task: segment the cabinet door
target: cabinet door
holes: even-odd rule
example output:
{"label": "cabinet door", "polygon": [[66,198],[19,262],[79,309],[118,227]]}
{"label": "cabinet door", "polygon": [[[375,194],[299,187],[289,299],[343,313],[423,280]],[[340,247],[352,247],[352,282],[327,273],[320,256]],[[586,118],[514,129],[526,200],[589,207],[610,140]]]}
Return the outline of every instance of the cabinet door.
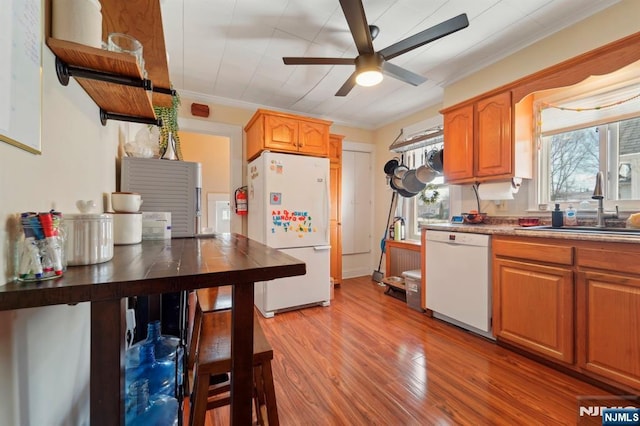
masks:
{"label": "cabinet door", "polygon": [[266,115],[265,117],[264,148],[280,152],[298,152],[298,141],[299,137],[297,120],[285,117]]}
{"label": "cabinet door", "polygon": [[299,144],[298,146],[300,153],[316,156],[327,157],[329,154],[329,128],[325,124],[303,121],[299,121]]}
{"label": "cabinet door", "polygon": [[578,365],[585,373],[593,373],[640,390],[640,279],[625,276],[592,272],[579,272],[577,283],[577,299],[579,308],[577,318]]}
{"label": "cabinet door", "polygon": [[573,325],[574,307],[573,286],[573,273],[571,269],[546,266],[530,263],[501,259],[493,259],[493,324],[494,334],[501,340],[506,341],[541,355],[570,364],[574,362]]}
{"label": "cabinet door", "polygon": [[330,202],[331,206],[330,215],[330,243],[331,247],[330,256],[330,275],[334,280],[334,284],[341,284],[342,270],[342,238],[341,207],[342,143],[343,136],[337,135],[330,135],[329,143],[330,165]]}
{"label": "cabinet door", "polygon": [[511,108],[511,92],[505,92],[477,102],[476,106],[475,151],[475,176],[479,178],[486,177],[493,177],[504,175],[511,177],[513,169],[513,164]]}
{"label": "cabinet door", "polygon": [[473,106],[469,105],[450,112],[444,115],[444,148],[443,169],[445,181],[449,183],[472,181],[474,176],[473,171]]}
{"label": "cabinet door", "polygon": [[340,164],[330,163],[330,200],[331,204],[330,215],[330,243],[331,247],[330,256],[330,266],[331,276],[334,280],[334,284],[340,284],[342,275],[342,252],[341,229],[340,204],[341,200],[341,168]]}

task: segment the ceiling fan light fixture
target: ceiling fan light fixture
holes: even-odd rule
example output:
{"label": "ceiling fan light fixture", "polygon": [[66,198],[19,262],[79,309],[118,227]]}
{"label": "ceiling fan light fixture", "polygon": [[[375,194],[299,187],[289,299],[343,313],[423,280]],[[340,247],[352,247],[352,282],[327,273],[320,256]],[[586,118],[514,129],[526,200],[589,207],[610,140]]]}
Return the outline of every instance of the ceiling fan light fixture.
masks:
{"label": "ceiling fan light fixture", "polygon": [[383,79],[382,68],[383,58],[378,54],[373,54],[371,55],[360,55],[355,61],[357,73],[355,79],[357,84],[361,86],[368,87],[379,84]]}
{"label": "ceiling fan light fixture", "polygon": [[366,70],[359,73],[356,77],[356,83],[361,86],[368,87],[376,85],[380,83],[383,79],[382,73],[378,70]]}

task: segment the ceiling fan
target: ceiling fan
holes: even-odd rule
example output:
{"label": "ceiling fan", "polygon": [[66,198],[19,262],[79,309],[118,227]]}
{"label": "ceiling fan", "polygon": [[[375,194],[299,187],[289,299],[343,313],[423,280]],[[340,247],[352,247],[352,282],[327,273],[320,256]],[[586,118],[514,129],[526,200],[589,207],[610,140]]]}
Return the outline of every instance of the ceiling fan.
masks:
{"label": "ceiling fan", "polygon": [[372,40],[379,34],[379,27],[372,25],[368,25],[363,5],[361,0],[339,0],[357,48],[359,55],[355,58],[292,57],[283,57],[284,64],[289,65],[355,65],[356,70],[337,92],[335,96],[346,96],[356,84],[364,86],[372,86],[381,82],[383,73],[412,85],[417,86],[425,82],[426,78],[387,61],[402,54],[465,28],[469,25],[466,14],[461,14],[389,46],[377,52],[373,48]]}

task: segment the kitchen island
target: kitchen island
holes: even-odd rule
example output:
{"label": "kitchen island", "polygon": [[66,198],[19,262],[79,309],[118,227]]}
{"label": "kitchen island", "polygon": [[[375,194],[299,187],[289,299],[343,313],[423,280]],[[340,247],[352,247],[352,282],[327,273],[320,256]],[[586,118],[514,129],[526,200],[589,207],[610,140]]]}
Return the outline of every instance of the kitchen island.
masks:
{"label": "kitchen island", "polygon": [[233,355],[231,377],[231,420],[234,425],[251,424],[252,406],[252,363],[254,296],[254,282],[305,274],[306,267],[303,262],[239,235],[221,234],[211,238],[190,238],[143,242],[135,245],[115,246],[113,260],[101,264],[69,267],[62,277],[53,280],[30,283],[12,281],[0,287],[0,311],[63,304],[91,302],[91,318],[90,425],[109,425],[124,424],[124,345],[126,298],[132,296],[153,295],[226,285],[232,285],[232,329]]}

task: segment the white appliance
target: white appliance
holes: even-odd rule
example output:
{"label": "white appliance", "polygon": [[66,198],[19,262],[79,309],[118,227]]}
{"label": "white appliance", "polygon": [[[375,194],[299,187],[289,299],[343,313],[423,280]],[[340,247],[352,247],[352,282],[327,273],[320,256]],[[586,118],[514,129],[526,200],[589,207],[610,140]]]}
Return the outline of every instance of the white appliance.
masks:
{"label": "white appliance", "polygon": [[260,156],[251,162],[248,167],[248,237],[306,262],[306,275],[255,283],[255,304],[264,317],[273,317],[276,311],[295,308],[318,303],[326,307],[330,304],[329,229],[329,159],[323,158],[267,152],[263,152]]}
{"label": "white appliance", "polygon": [[494,340],[491,330],[492,307],[491,298],[490,235],[479,234],[426,230],[426,306],[433,311],[433,316]]}
{"label": "white appliance", "polygon": [[201,163],[171,160],[130,157],[123,157],[121,167],[121,191],[141,193],[142,203],[140,210],[144,212],[171,212],[171,238],[193,237],[200,230],[201,208],[201,191],[202,185]]}

